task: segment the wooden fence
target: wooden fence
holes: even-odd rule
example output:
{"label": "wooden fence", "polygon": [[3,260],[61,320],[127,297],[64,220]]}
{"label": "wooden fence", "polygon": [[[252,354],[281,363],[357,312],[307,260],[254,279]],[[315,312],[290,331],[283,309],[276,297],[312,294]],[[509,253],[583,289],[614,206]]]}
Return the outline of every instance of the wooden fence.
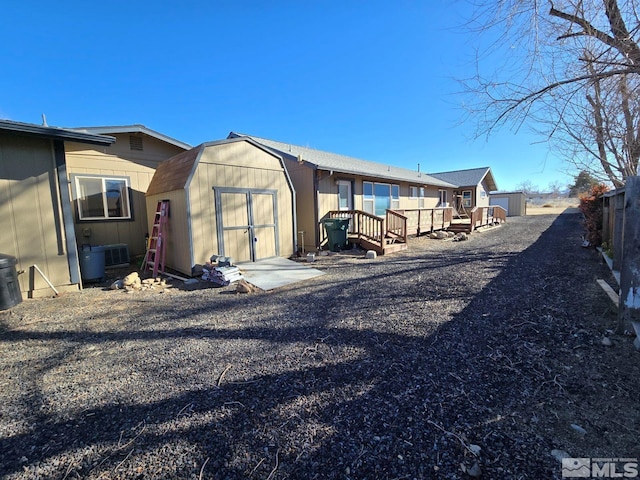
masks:
{"label": "wooden fence", "polygon": [[618,310],[618,324],[617,333],[631,332],[636,331],[635,347],[640,350],[640,270],[638,266],[640,262],[640,176],[627,177],[625,187],[607,193],[602,197],[603,205],[603,224],[602,237],[607,249],[613,251],[613,271],[620,271],[619,280],[620,288]]}
{"label": "wooden fence", "polygon": [[621,267],[623,247],[623,225],[624,219],[625,189],[621,188],[605,193],[602,199],[603,203],[603,217],[602,240],[604,248],[608,251],[613,254],[613,270],[620,271]]}

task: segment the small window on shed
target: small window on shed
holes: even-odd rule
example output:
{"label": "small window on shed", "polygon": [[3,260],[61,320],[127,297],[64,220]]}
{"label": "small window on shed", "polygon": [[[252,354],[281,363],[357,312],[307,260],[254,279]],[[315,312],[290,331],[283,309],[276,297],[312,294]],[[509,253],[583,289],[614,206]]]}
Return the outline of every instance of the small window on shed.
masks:
{"label": "small window on shed", "polygon": [[130,143],[130,149],[132,150],[143,151],[143,140],[141,136],[130,135],[129,137]]}

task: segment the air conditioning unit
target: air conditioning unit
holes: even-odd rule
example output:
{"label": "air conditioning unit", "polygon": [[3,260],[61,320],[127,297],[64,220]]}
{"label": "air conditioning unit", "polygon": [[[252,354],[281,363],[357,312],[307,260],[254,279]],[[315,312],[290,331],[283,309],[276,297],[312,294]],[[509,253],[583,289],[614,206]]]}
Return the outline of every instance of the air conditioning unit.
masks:
{"label": "air conditioning unit", "polygon": [[105,253],[105,267],[110,267],[120,265],[126,265],[130,263],[129,253],[127,244],[115,244],[111,245],[104,245]]}

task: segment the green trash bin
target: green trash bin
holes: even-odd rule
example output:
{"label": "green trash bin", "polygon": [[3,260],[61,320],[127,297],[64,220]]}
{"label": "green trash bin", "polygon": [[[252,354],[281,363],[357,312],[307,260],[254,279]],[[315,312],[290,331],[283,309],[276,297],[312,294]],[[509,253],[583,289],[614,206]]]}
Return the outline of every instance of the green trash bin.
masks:
{"label": "green trash bin", "polygon": [[335,253],[347,247],[348,241],[348,231],[350,219],[332,218],[322,220],[328,239],[328,248]]}

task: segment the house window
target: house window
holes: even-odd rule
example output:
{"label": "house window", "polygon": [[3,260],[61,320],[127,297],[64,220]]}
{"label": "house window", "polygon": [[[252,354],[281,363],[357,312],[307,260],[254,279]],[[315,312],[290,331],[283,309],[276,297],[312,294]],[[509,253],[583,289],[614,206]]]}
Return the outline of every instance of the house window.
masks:
{"label": "house window", "polygon": [[418,192],[418,208],[424,208],[425,204],[425,199],[424,201],[425,195],[425,187],[419,187]]}
{"label": "house window", "polygon": [[364,211],[373,215],[374,213],[374,207],[373,184],[370,182],[363,182],[363,209]]}
{"label": "house window", "polygon": [[399,194],[399,185],[391,185],[391,204],[390,208],[395,209],[399,209],[400,207]]}
{"label": "house window", "polygon": [[410,196],[409,194],[410,199],[417,199],[418,197],[418,187],[414,186],[410,186]]}
{"label": "house window", "polygon": [[439,204],[437,204],[441,207],[446,207],[447,205],[447,191],[445,190],[440,190],[438,191],[439,195]]}
{"label": "house window", "polygon": [[385,215],[387,209],[394,208],[399,208],[399,186],[381,183],[363,182],[363,210],[368,213],[379,216]]}
{"label": "house window", "polygon": [[468,190],[462,192],[463,207],[466,208],[470,208],[472,205],[472,191]]}
{"label": "house window", "polygon": [[338,210],[352,210],[352,202],[351,185],[351,181],[337,180],[338,194]]}
{"label": "house window", "polygon": [[74,200],[77,202],[78,220],[102,220],[107,219],[116,220],[131,219],[131,212],[129,194],[129,177],[107,177],[84,175],[73,175]]}

